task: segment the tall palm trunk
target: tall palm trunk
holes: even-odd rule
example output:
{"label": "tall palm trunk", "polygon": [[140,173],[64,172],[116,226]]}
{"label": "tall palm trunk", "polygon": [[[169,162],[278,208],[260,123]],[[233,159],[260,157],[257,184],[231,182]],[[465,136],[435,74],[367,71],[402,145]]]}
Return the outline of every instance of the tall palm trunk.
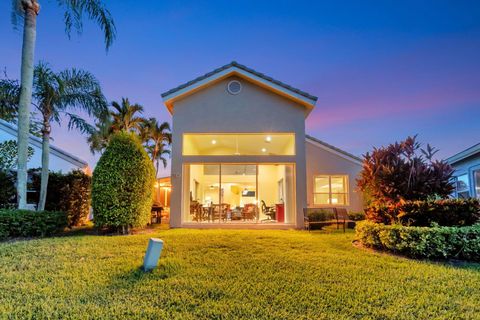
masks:
{"label": "tall palm trunk", "polygon": [[44,120],[42,132],[42,157],[41,178],[40,193],[38,205],[37,210],[42,212],[45,208],[47,192],[48,181],[49,177],[49,150],[50,148],[49,143],[51,131],[51,127],[49,122],[48,117],[44,117]]}
{"label": "tall palm trunk", "polygon": [[23,42],[22,54],[21,77],[21,90],[18,114],[18,134],[17,138],[18,146],[17,175],[17,203],[19,209],[25,209],[27,204],[27,173],[28,151],[29,126],[30,118],[30,107],[32,95],[34,60],[34,51],[36,39],[36,19],[39,12],[39,3],[35,0],[22,0],[21,3],[25,12],[24,17]]}

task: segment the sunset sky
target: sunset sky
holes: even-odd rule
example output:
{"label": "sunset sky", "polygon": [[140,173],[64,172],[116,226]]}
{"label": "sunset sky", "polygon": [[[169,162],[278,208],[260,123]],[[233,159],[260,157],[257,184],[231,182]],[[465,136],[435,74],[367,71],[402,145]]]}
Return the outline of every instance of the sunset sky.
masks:
{"label": "sunset sky", "polygon": [[[375,146],[383,145],[417,133],[421,141],[430,143],[440,149],[439,158],[447,157],[480,141],[480,1],[314,1],[245,1],[173,1],[139,0],[105,1],[115,20],[118,36],[109,53],[105,51],[100,30],[87,20],[82,35],[72,34],[70,41],[65,34],[61,12],[52,1],[43,0],[38,22],[36,59],[48,62],[57,71],[71,66],[88,70],[98,77],[109,101],[127,97],[145,107],[145,116],[155,116],[161,121],[171,121],[161,99],[161,93],[234,60],[319,97],[317,107],[307,120],[307,133],[352,153],[360,155]],[[11,2],[3,0],[0,4],[0,68],[6,70],[10,78],[19,78],[22,32],[13,29],[10,19]],[[54,144],[86,160],[93,166],[98,156],[92,156],[84,137],[76,132],[69,132],[65,126],[53,129]]]}

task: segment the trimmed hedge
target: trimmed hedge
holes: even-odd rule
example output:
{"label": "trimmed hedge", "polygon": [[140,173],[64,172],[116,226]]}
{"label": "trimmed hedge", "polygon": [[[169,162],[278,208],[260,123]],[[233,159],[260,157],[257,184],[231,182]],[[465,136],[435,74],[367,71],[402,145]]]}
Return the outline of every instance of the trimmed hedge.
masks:
{"label": "trimmed hedge", "polygon": [[480,261],[480,224],[466,227],[442,227],[438,226],[428,227],[410,227],[398,225],[388,225],[380,224],[368,221],[358,222],[356,229],[356,237],[363,245],[367,247],[389,251],[410,257],[417,258],[440,259],[458,259],[474,261]]}
{"label": "trimmed hedge", "polygon": [[378,206],[370,206],[365,210],[367,220],[379,223],[390,224],[400,224],[408,226],[429,226],[436,224],[443,226],[468,226],[480,222],[480,204],[479,199],[471,198],[469,199],[448,199],[436,200],[414,201],[401,201],[394,204]]}
{"label": "trimmed hedge", "polygon": [[97,227],[116,228],[123,233],[128,232],[129,227],[139,227],[144,226],[149,222],[150,218],[155,179],[154,167],[151,161],[139,140],[133,133],[119,132],[113,136],[94,170],[92,184],[92,205],[94,213],[94,222]]}
{"label": "trimmed hedge", "polygon": [[57,211],[44,211],[16,210],[2,209],[0,212],[0,239],[3,239],[19,237],[44,237],[53,235],[64,230],[67,225],[67,217],[66,213]]}
{"label": "trimmed hedge", "polygon": [[[84,225],[87,221],[88,216],[90,212],[92,178],[80,170],[74,170],[66,174],[59,172],[50,172],[47,190],[46,204],[45,209],[48,211],[62,211],[67,213],[68,225],[70,227]],[[41,179],[40,178],[40,169],[31,170],[32,180],[32,189],[37,191],[30,200],[32,203],[38,203]]]}

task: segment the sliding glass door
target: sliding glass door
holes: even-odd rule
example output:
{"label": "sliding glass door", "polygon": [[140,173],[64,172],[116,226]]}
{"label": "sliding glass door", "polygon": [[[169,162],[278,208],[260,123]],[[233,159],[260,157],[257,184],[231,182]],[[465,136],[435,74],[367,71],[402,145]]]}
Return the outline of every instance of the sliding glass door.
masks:
{"label": "sliding glass door", "polygon": [[223,163],[219,164],[186,164],[184,168],[184,211],[183,222],[211,223],[294,223],[294,210],[295,206],[294,191],[294,173],[293,164],[278,164],[248,163],[232,164]]}

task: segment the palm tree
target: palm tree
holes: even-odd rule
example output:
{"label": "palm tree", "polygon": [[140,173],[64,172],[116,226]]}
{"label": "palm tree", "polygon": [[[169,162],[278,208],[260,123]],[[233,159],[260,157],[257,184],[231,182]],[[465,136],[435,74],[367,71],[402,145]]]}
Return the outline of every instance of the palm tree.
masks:
{"label": "palm tree", "polygon": [[[14,26],[18,26],[20,21],[23,21],[23,42],[21,62],[21,88],[18,111],[18,153],[17,176],[17,196],[18,206],[21,210],[26,208],[27,159],[30,109],[32,94],[34,66],[34,52],[36,40],[36,29],[37,17],[40,12],[40,5],[38,0],[12,0],[12,21]],[[56,0],[56,4],[64,10],[64,20],[66,32],[69,38],[73,26],[78,32],[82,32],[82,20],[85,13],[91,21],[92,19],[103,30],[106,49],[108,50],[116,36],[116,31],[114,23],[110,13],[105,7],[101,0]]]}
{"label": "palm tree", "polygon": [[90,146],[90,151],[94,154],[97,152],[102,152],[107,146],[110,140],[110,138],[113,132],[112,127],[113,120],[111,115],[112,114],[108,113],[104,116],[99,118],[95,123],[95,127],[89,134],[87,141]]}
{"label": "palm tree", "polygon": [[114,110],[110,112],[113,119],[112,126],[112,132],[123,131],[133,131],[140,132],[142,123],[146,122],[144,118],[136,115],[143,113],[143,108],[140,104],[135,104],[131,105],[128,98],[122,98],[121,104],[115,101],[111,104]]}
{"label": "palm tree", "polygon": [[103,95],[99,83],[91,73],[85,71],[74,69],[68,69],[57,73],[53,72],[47,64],[41,63],[36,66],[34,71],[33,94],[34,105],[39,112],[42,118],[42,155],[41,184],[39,201],[38,206],[39,211],[44,210],[46,198],[49,173],[49,147],[51,132],[51,123],[54,122],[60,124],[62,116],[69,120],[68,125],[68,129],[77,129],[84,133],[93,132],[93,127],[80,117],[69,110],[86,112],[90,116],[100,117],[104,114],[108,112],[106,100]]}
{"label": "palm tree", "polygon": [[144,141],[146,150],[149,154],[156,169],[156,174],[158,174],[159,167],[159,163],[162,162],[165,169],[167,165],[167,159],[163,156],[170,155],[170,151],[168,148],[172,142],[172,136],[170,126],[168,122],[159,123],[155,118],[149,118],[141,127],[140,134],[140,138]]}

